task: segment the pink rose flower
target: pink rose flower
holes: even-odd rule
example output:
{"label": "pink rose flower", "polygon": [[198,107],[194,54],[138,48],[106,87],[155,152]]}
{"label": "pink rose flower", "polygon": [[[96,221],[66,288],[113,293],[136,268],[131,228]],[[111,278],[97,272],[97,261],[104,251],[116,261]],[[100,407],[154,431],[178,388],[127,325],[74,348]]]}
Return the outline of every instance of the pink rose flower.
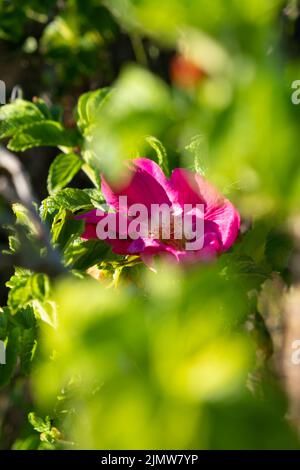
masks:
{"label": "pink rose flower", "polygon": [[[128,234],[124,240],[119,236],[122,230],[119,222],[115,225],[116,233],[104,240],[111,245],[115,253],[122,255],[138,255],[148,264],[155,254],[171,256],[178,262],[204,260],[210,259],[230,248],[236,239],[239,231],[240,223],[240,217],[238,212],[231,202],[227,199],[210,183],[201,174],[180,168],[173,169],[170,179],[166,177],[159,166],[151,160],[146,158],[138,158],[129,163],[129,177],[125,184],[115,187],[111,186],[102,175],[102,192],[108,205],[114,212],[106,213],[95,210],[75,217],[85,221],[85,229],[82,237],[86,239],[97,238],[97,225],[100,220],[118,215],[123,218],[127,227],[134,218],[123,212],[120,206],[120,196],[127,196],[127,205],[142,204],[150,211],[153,204],[167,204],[174,216],[182,211],[187,203],[193,207],[193,227],[197,221],[197,217],[202,217],[202,248],[193,250],[186,250],[185,239],[176,239],[171,227],[169,239],[164,239],[161,229],[154,234],[150,232],[133,240]],[[203,210],[201,215],[194,209],[198,204],[202,204]]]}

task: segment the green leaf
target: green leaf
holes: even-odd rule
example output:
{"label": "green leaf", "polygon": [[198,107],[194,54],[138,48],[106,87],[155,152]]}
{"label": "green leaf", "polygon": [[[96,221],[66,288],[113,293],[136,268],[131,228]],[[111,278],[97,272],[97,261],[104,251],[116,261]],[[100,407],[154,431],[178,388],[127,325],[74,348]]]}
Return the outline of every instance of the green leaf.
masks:
{"label": "green leaf", "polygon": [[36,336],[36,328],[31,328],[29,329],[24,329],[22,332],[20,344],[20,361],[21,373],[27,375],[29,374],[31,368],[31,364],[35,353],[37,343]]}
{"label": "green leaf", "polygon": [[50,215],[61,208],[74,212],[80,210],[88,210],[93,208],[98,201],[98,204],[101,200],[101,194],[98,190],[92,189],[86,189],[82,190],[75,188],[65,188],[50,196],[44,200],[42,204],[41,211],[44,220],[48,212]]}
{"label": "green leaf", "polygon": [[75,220],[73,216],[66,210],[61,208],[59,212],[55,215],[52,226],[51,230],[53,243],[57,244],[62,250],[76,237],[80,236],[83,231],[84,226],[84,222],[81,220]]}
{"label": "green leaf", "polygon": [[43,121],[45,118],[44,114],[41,111],[35,104],[21,99],[14,100],[14,102],[0,107],[0,138],[10,137],[17,132],[24,126]]}
{"label": "green leaf", "polygon": [[40,302],[39,300],[32,300],[32,305],[35,317],[39,319],[48,324],[54,328],[56,328],[57,324],[57,312],[56,305],[53,301],[48,300],[44,302]]}
{"label": "green leaf", "polygon": [[101,181],[100,172],[97,167],[94,163],[94,158],[93,153],[88,150],[84,149],[82,151],[82,155],[85,162],[83,166],[83,170],[94,184],[96,188],[100,191],[101,189]]}
{"label": "green leaf", "polygon": [[18,309],[23,307],[30,298],[30,285],[29,287],[30,271],[23,269],[17,269],[15,273],[6,284],[10,289],[8,296],[8,302],[7,302],[12,314],[16,313]]}
{"label": "green leaf", "polygon": [[64,188],[72,179],[80,169],[83,163],[79,155],[72,153],[65,154],[61,152],[55,159],[52,163],[50,167],[47,184],[49,193],[51,194],[59,190]]}
{"label": "green leaf", "polygon": [[47,120],[30,124],[20,129],[9,142],[8,147],[10,150],[17,151],[24,151],[29,148],[43,146],[60,146],[71,147],[75,146],[78,142],[75,134],[63,128],[61,124],[54,121]]}
{"label": "green leaf", "polygon": [[10,288],[8,296],[8,305],[13,315],[28,305],[34,300],[42,302],[46,301],[50,295],[50,285],[48,277],[42,273],[32,273],[28,270],[18,268],[15,273],[5,285]]}
{"label": "green leaf", "polygon": [[48,298],[49,298],[51,289],[49,278],[45,274],[41,273],[36,273],[29,277],[29,279],[31,292],[32,292],[32,297],[41,301],[43,301]]}
{"label": "green leaf", "polygon": [[31,329],[36,327],[36,320],[33,308],[30,304],[25,307],[20,309],[14,317],[14,319],[22,329]]}
{"label": "green leaf", "polygon": [[41,433],[43,432],[47,433],[50,432],[51,428],[51,422],[49,416],[46,416],[45,420],[40,417],[34,412],[29,412],[28,417],[29,422],[33,427],[36,431]]}
{"label": "green leaf", "polygon": [[52,119],[52,115],[51,112],[46,103],[44,100],[38,97],[34,97],[33,100],[33,102],[43,115],[45,119],[50,120]]}
{"label": "green leaf", "polygon": [[111,248],[108,244],[100,240],[90,240],[84,241],[79,239],[78,242],[71,245],[65,253],[65,257],[68,265],[71,265],[73,269],[81,270],[85,270],[99,263],[104,259],[108,252]]}
{"label": "green leaf", "polygon": [[166,150],[162,143],[158,139],[153,136],[147,136],[146,139],[149,144],[155,151],[157,155],[159,165],[162,169],[165,175],[167,176],[170,174],[168,158]]}
{"label": "green leaf", "polygon": [[11,206],[16,217],[16,222],[21,225],[25,226],[31,234],[36,235],[37,235],[37,229],[31,218],[27,208],[23,206],[23,205],[19,203],[16,203]]}
{"label": "green leaf", "polygon": [[63,108],[59,105],[55,105],[55,104],[51,106],[50,111],[51,115],[51,119],[55,121],[61,122],[63,118]]}
{"label": "green leaf", "polygon": [[82,133],[88,127],[98,118],[99,112],[100,107],[104,104],[109,93],[109,88],[104,88],[94,91],[88,92],[80,96],[77,109],[78,113],[78,120],[77,124]]}
{"label": "green leaf", "polygon": [[21,244],[17,236],[15,235],[10,235],[8,238],[9,251],[8,249],[7,252],[11,254],[11,253],[15,253],[20,250],[21,246]]}
{"label": "green leaf", "polygon": [[192,138],[190,143],[185,147],[185,151],[188,157],[191,157],[193,160],[193,165],[194,169],[197,173],[204,174],[206,170],[208,162],[208,144],[206,138],[202,135],[197,135]]}

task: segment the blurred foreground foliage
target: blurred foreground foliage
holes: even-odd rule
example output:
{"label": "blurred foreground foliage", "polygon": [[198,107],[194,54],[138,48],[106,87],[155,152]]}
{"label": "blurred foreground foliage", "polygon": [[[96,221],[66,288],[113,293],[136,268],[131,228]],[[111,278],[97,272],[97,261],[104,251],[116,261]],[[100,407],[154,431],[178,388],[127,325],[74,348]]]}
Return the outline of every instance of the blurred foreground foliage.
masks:
{"label": "blurred foreground foliage", "polygon": [[[3,261],[15,266],[15,272],[6,285],[9,289],[7,304],[0,311],[0,339],[6,343],[7,364],[0,365],[2,446],[16,449],[91,448],[165,448],[242,449],[299,448],[299,441],[288,417],[288,402],[273,359],[273,341],[260,308],[261,291],[278,276],[286,290],[296,279],[292,261],[296,251],[291,225],[299,213],[300,184],[299,145],[299,108],[291,103],[291,82],[300,77],[299,60],[287,47],[293,36],[285,32],[296,27],[299,3],[267,0],[225,1],[140,0],[80,1],[63,2],[0,2],[0,36],[9,42],[18,42],[25,54],[40,54],[56,77],[42,76],[45,98],[18,99],[0,107],[0,137],[10,151],[30,153],[34,147],[54,147],[58,152],[50,167],[47,183],[49,195],[39,204],[5,193],[1,202],[1,217],[10,237],[3,253]],[[157,160],[167,172],[177,166],[192,168],[205,174],[237,205],[243,217],[242,232],[235,246],[215,262],[187,269],[160,264],[156,275],[135,258],[115,256],[102,241],[82,241],[83,224],[72,216],[78,212],[103,207],[99,171],[115,179],[120,178],[123,161],[143,154]],[[99,73],[104,87],[81,94],[71,113],[52,104],[67,89]],[[129,39],[136,58],[135,63],[124,63],[114,82],[111,46],[117,37]],[[167,51],[173,51],[168,74],[156,73],[158,57]],[[75,186],[79,172],[90,181],[83,190]],[[37,38],[25,32],[42,24]],[[13,422],[17,410],[17,424],[7,431],[8,423]]]}
{"label": "blurred foreground foliage", "polygon": [[282,418],[286,406],[285,399],[266,371],[256,370],[262,374],[257,397],[250,392],[253,379],[249,374],[255,372],[255,343],[243,327],[248,314],[247,283],[236,273],[226,274],[222,267],[223,261],[215,266],[199,268],[187,275],[169,266],[161,266],[158,273],[145,273],[139,276],[140,288],[127,284],[114,294],[94,281],[64,281],[58,284],[55,295],[60,321],[56,330],[43,326],[43,360],[38,363],[34,373],[35,397],[41,414],[45,415],[50,408],[55,410],[54,418],[61,432],[82,448],[241,448],[298,447],[297,440]]}

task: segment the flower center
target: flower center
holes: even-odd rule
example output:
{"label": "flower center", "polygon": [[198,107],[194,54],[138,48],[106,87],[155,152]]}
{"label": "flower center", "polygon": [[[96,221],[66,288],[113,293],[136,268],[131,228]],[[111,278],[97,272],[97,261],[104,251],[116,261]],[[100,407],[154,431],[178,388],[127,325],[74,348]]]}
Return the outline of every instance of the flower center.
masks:
{"label": "flower center", "polygon": [[182,224],[182,218],[171,215],[168,220],[159,220],[159,223],[150,223],[149,237],[157,240],[180,251],[185,250],[185,245],[187,241],[184,236]]}

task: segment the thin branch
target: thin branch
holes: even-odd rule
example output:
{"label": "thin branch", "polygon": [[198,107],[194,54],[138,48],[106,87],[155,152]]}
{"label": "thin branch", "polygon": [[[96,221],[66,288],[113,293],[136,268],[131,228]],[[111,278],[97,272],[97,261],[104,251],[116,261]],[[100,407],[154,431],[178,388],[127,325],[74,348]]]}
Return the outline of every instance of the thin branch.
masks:
{"label": "thin branch", "polygon": [[53,247],[51,243],[51,237],[49,231],[46,226],[42,221],[36,208],[37,202],[32,190],[29,178],[19,160],[15,155],[4,148],[0,146],[0,167],[10,174],[13,185],[13,187],[8,183],[7,178],[0,178],[0,191],[2,194],[10,203],[19,202],[26,208],[33,223],[36,229],[38,236],[42,243],[47,248],[47,253],[43,261],[46,266],[47,273],[54,276],[61,274],[66,271],[61,261],[59,254]]}

